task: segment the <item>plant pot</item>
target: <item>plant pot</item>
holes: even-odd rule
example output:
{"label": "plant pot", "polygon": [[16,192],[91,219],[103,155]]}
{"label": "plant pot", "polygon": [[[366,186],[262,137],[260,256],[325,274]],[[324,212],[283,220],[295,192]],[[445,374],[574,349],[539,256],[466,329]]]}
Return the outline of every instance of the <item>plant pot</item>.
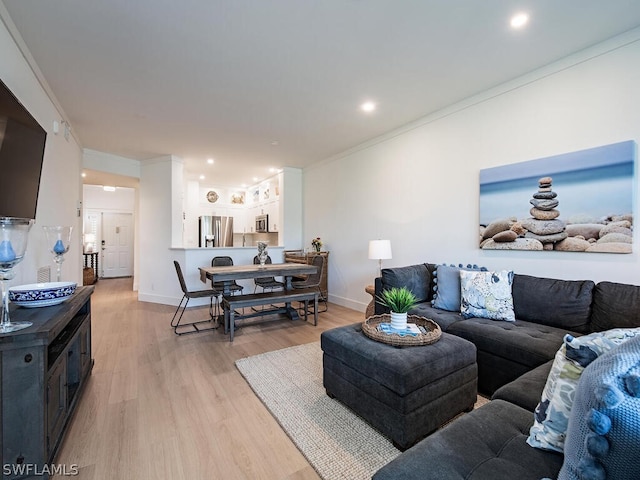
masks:
{"label": "plant pot", "polygon": [[402,331],[406,330],[407,326],[407,313],[402,313],[390,312],[391,320],[390,324],[393,329],[397,330]]}

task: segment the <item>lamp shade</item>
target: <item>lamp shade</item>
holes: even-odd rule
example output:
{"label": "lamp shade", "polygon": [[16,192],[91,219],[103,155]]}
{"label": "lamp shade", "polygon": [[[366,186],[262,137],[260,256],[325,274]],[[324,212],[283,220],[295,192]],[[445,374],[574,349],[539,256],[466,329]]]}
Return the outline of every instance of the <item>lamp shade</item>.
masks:
{"label": "lamp shade", "polygon": [[380,260],[385,259],[392,259],[392,254],[390,240],[371,240],[369,243],[369,248],[368,259],[376,259]]}

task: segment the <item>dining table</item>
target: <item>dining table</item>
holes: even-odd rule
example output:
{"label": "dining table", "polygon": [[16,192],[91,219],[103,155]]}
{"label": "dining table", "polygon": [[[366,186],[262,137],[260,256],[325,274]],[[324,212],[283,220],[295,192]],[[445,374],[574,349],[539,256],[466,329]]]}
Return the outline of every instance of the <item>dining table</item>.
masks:
{"label": "dining table", "polygon": [[[301,290],[293,289],[292,278],[317,273],[317,267],[309,264],[285,263],[273,264],[257,264],[245,265],[215,266],[199,267],[201,281],[205,283],[209,281],[213,282],[222,282],[223,288],[222,294],[223,298],[228,297],[235,299],[254,297],[262,298],[264,295],[264,300],[257,300],[263,305],[262,309],[236,315],[239,319],[270,315],[278,313],[284,314],[292,320],[297,320],[299,316],[297,309],[292,307],[291,300],[297,301],[301,294]],[[284,303],[284,307],[278,307],[272,304],[276,292],[259,295],[255,294],[241,295],[232,295],[231,286],[235,280],[260,278],[263,277],[284,277],[284,291],[277,294],[278,300]],[[231,316],[231,325],[229,325],[230,309],[225,309],[224,313],[219,320],[224,321],[225,333],[231,329],[231,341],[233,341],[233,332],[235,328],[233,319],[235,315]],[[317,323],[317,312],[314,310],[314,317]],[[271,308],[265,308],[265,305],[271,305]],[[317,307],[317,293],[316,295],[316,309]],[[305,306],[305,319],[307,311]],[[228,302],[223,301],[223,306]],[[306,293],[307,298],[310,293]]]}
{"label": "dining table", "polygon": [[317,272],[317,267],[312,265],[292,263],[273,263],[263,265],[257,264],[243,265],[215,266],[199,267],[201,281],[205,283],[208,281],[223,283],[223,295],[229,295],[231,286],[234,280],[245,279],[252,279],[273,276],[283,276],[286,290],[292,290],[292,277],[312,274]]}

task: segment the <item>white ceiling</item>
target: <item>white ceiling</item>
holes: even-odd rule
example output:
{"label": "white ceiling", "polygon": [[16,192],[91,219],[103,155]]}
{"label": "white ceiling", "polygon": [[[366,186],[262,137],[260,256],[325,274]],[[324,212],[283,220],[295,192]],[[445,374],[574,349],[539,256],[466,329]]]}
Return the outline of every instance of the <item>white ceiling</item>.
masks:
{"label": "white ceiling", "polygon": [[[269,167],[307,166],[473,95],[640,25],[640,1],[636,0],[110,0],[1,0],[60,105],[81,146],[138,160],[170,154],[183,158],[189,173],[204,173],[211,184],[236,186],[269,176]],[[515,32],[507,25],[511,15],[524,9],[532,16],[529,27]],[[374,114],[364,115],[357,107],[368,98],[380,105]],[[208,157],[216,158],[213,167],[204,164]]]}

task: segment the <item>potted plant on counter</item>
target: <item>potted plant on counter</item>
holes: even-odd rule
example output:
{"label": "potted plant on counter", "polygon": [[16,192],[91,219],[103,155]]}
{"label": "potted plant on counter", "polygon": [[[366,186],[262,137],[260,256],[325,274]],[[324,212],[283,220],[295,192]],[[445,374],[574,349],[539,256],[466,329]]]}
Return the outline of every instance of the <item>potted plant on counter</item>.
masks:
{"label": "potted plant on counter", "polygon": [[314,251],[319,253],[323,244],[323,243],[320,238],[321,237],[317,237],[313,239],[311,243],[314,250]]}
{"label": "potted plant on counter", "polygon": [[396,330],[404,331],[407,327],[407,312],[417,304],[417,297],[406,287],[396,288],[398,287],[394,287],[383,291],[377,298],[377,302],[389,308],[391,312],[391,327]]}

